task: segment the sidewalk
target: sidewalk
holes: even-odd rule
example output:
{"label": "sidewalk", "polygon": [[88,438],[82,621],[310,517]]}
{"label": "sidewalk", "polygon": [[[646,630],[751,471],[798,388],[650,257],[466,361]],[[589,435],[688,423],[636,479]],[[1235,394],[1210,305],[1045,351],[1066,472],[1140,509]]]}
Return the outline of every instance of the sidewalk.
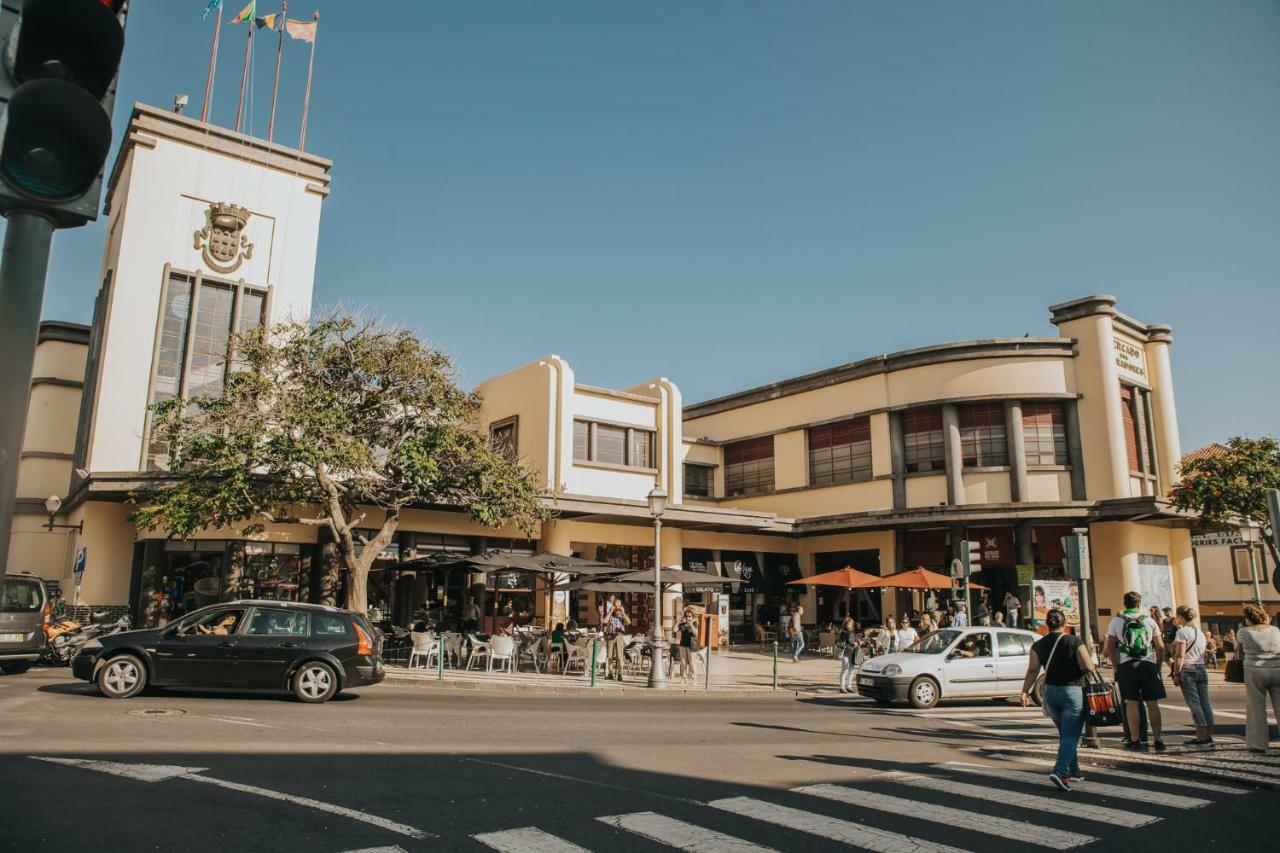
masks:
{"label": "sidewalk", "polygon": [[[838,695],[839,661],[829,656],[805,655],[796,663],[780,652],[777,664],[777,688],[775,692],[772,647],[734,646],[710,654],[710,680],[701,666],[697,666],[697,678],[692,682],[669,678],[661,694],[712,695],[722,698],[729,694],[767,695],[773,693],[793,696],[798,693]],[[591,687],[589,676],[576,673],[568,675],[537,673],[527,670],[512,674],[445,667],[442,680],[436,667],[408,669],[401,665],[388,665],[388,680],[454,689],[511,690],[545,692],[564,692],[643,693],[653,695],[647,688],[647,676],[630,675],[621,683],[597,676],[595,688]]]}

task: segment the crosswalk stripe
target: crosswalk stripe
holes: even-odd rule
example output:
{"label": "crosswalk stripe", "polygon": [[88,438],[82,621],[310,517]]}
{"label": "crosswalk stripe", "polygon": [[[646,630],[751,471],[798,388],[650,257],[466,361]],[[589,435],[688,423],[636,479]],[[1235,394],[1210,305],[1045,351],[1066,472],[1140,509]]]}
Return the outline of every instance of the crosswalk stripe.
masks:
{"label": "crosswalk stripe", "polygon": [[912,837],[866,825],[809,812],[748,797],[735,797],[712,801],[707,805],[724,811],[811,834],[878,853],[963,853],[961,849]]}
{"label": "crosswalk stripe", "polygon": [[[1190,766],[1175,758],[1169,759],[1145,753],[1135,753],[1124,750],[1090,749],[1089,758],[1102,758],[1128,764],[1166,768],[1177,768],[1224,780],[1273,787],[1279,784],[1275,779],[1246,772],[1248,765],[1243,766],[1239,769],[1223,769],[1201,766]],[[1049,755],[1055,751],[1053,747],[1037,746],[1002,746],[989,753],[1012,753],[1042,755]]]}
{"label": "crosswalk stripe", "polygon": [[1098,840],[1092,836],[945,806],[831,784],[819,784],[795,788],[793,792],[807,794],[843,803],[928,821],[1004,838],[1019,838],[1029,843],[1059,849],[1068,849],[1082,846]]}
{"label": "crosswalk stripe", "polygon": [[591,853],[584,848],[534,827],[514,829],[471,836],[474,840],[503,853]]}
{"label": "crosswalk stripe", "polygon": [[[1232,794],[1236,795],[1249,793],[1246,789],[1212,783],[1198,779],[1175,777],[1158,776],[1090,765],[1088,776],[1101,775],[1127,779],[1149,785],[1192,787],[1206,793]],[[993,759],[1006,760],[1049,768],[1053,767],[1055,762],[1051,760],[1040,760],[1028,757],[1009,755],[991,755]]]}
{"label": "crosswalk stripe", "polygon": [[1019,707],[1006,709],[976,709],[970,710],[958,709],[918,710],[902,708],[896,709],[891,713],[903,715],[930,718],[953,719],[963,718],[992,717],[1016,718],[1021,717],[1033,718],[1044,715],[1037,709],[1024,709]]}
{"label": "crosswalk stripe", "polygon": [[770,848],[762,847],[741,839],[652,812],[640,812],[622,815],[598,817],[596,820],[689,853],[776,853]]}
{"label": "crosswalk stripe", "polygon": [[[993,789],[989,787],[905,772],[889,773],[882,779],[892,782],[985,801],[993,801]],[[1159,817],[1122,810],[1073,802],[1070,807],[1070,817],[1123,826],[1141,826],[1160,821]],[[1061,797],[1045,797],[1013,790],[1001,790],[997,799],[1000,805],[1014,805],[1031,810],[1060,815],[1065,811]]]}
{"label": "crosswalk stripe", "polygon": [[[1084,783],[1079,790],[1102,795],[1145,802],[1177,808],[1197,808],[1207,805],[1211,801],[1149,789],[1133,790],[1125,787],[1095,783]],[[939,769],[962,772],[1043,786],[1052,786],[1046,775],[960,762],[948,762],[934,766]]]}

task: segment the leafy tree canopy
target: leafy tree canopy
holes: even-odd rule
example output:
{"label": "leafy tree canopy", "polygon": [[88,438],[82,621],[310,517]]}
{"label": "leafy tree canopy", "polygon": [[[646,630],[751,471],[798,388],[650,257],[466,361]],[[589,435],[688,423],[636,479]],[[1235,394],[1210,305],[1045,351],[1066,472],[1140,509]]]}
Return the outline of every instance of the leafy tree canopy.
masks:
{"label": "leafy tree canopy", "polygon": [[1171,499],[1178,509],[1199,513],[1206,524],[1213,526],[1235,526],[1247,518],[1262,526],[1269,549],[1275,554],[1267,502],[1267,492],[1280,488],[1280,442],[1272,438],[1257,438],[1235,437],[1226,442],[1226,450],[1186,462],[1181,468],[1181,478],[1171,491]]}
{"label": "leafy tree canopy", "polygon": [[[362,613],[366,607],[368,569],[378,553],[392,541],[405,507],[446,504],[467,509],[476,522],[494,528],[514,523],[531,534],[546,514],[533,476],[517,461],[492,446],[478,428],[479,396],[459,389],[451,359],[406,331],[338,315],[308,323],[286,322],[238,338],[227,382],[214,392],[190,399],[170,399],[154,406],[153,434],[168,443],[171,480],[133,497],[135,521],[147,530],[161,528],[173,536],[187,536],[207,528],[238,527],[246,537],[261,532],[269,522],[288,522],[325,527],[332,533],[341,566],[349,571],[347,606]],[[360,528],[377,530],[370,538],[357,533]]]}

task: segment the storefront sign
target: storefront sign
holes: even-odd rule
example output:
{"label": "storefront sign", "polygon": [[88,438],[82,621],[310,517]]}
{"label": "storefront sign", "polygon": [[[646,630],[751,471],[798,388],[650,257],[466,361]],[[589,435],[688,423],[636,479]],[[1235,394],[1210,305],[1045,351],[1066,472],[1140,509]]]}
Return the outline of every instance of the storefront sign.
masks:
{"label": "storefront sign", "polygon": [[82,547],[77,551],[73,567],[73,573],[74,581],[77,586],[81,584],[86,567],[87,561],[87,547]]}
{"label": "storefront sign", "polygon": [[729,642],[730,615],[729,602],[729,595],[722,593],[718,595],[717,609],[718,617],[718,629],[719,637],[718,646],[723,647],[728,646]]}
{"label": "storefront sign", "polygon": [[1118,336],[1114,336],[1113,341],[1115,353],[1115,362],[1121,377],[1137,381],[1147,385],[1148,381],[1144,349],[1138,344]]}
{"label": "storefront sign", "polygon": [[1245,541],[1238,531],[1216,531],[1207,533],[1193,535],[1191,539],[1193,547],[1204,547],[1225,546],[1244,545]]}
{"label": "storefront sign", "polygon": [[1017,576],[1017,581],[1020,586],[1028,585],[1032,582],[1034,575],[1034,565],[1017,564],[1015,568]]}
{"label": "storefront sign", "polygon": [[512,570],[497,572],[492,575],[492,588],[498,591],[509,590],[524,590],[532,588],[530,573],[522,571]]}
{"label": "storefront sign", "polygon": [[1076,628],[1080,625],[1079,602],[1079,590],[1077,581],[1032,580],[1034,620],[1044,622],[1049,609],[1056,608],[1063,610],[1067,618],[1067,624]]}

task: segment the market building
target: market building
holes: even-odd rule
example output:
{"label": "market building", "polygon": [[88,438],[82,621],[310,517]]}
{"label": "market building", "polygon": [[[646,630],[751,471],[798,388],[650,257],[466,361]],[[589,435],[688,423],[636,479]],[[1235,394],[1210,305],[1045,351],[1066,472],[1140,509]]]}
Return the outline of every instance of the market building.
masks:
{"label": "market building", "polygon": [[[922,604],[907,594],[840,594],[786,585],[793,579],[848,565],[877,575],[919,566],[944,570],[965,538],[982,543],[982,582],[994,600],[1027,578],[1063,578],[1061,537],[1077,527],[1090,532],[1097,614],[1114,612],[1125,589],[1141,589],[1152,604],[1197,601],[1189,520],[1165,501],[1180,455],[1167,326],[1142,323],[1119,312],[1112,296],[1092,296],[1050,307],[1051,336],[984,339],[882,355],[687,406],[675,381],[660,377],[615,390],[583,384],[567,361],[552,354],[480,383],[482,429],[517,452],[537,475],[553,517],[531,538],[518,529],[481,529],[463,512],[423,508],[405,512],[397,541],[380,556],[370,587],[402,623],[416,606],[477,593],[490,606],[503,599],[533,619],[555,612],[594,622],[595,596],[555,593],[532,576],[447,577],[397,568],[414,556],[495,549],[571,553],[634,568],[653,566],[654,528],[645,496],[657,485],[671,496],[662,520],[661,563],[732,578],[731,592],[685,586],[682,598],[721,611],[738,638],[769,622],[784,597],[806,603],[806,621],[827,622],[847,611],[872,620]],[[20,495],[9,564],[59,582],[71,602],[141,611],[159,594],[190,608],[235,593],[311,599],[327,594],[315,580],[323,546],[314,527],[275,525],[250,541],[225,529],[182,541],[134,529],[125,498],[165,474],[165,448],[151,436],[147,405],[170,396],[214,392],[225,375],[233,333],[309,311],[321,209],[328,194],[330,161],[148,107],[136,106],[109,187],[105,208],[111,220],[93,326],[46,324],[39,348]],[[83,528],[43,530],[48,495],[62,498],[55,522]],[[643,625],[647,601],[637,595],[632,614]]]}

